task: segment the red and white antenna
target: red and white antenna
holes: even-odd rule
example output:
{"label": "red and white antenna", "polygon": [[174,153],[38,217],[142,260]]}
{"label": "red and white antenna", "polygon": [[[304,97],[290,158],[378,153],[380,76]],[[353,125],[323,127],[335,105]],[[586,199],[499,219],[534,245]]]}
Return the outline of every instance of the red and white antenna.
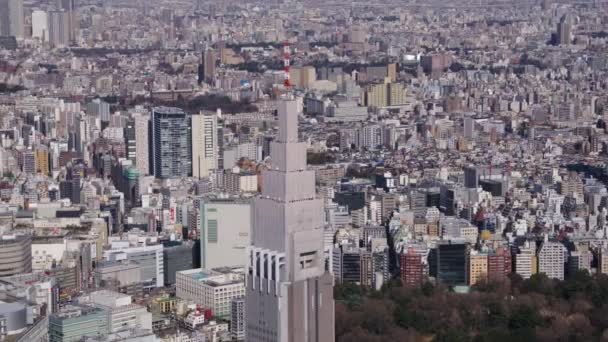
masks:
{"label": "red and white antenna", "polygon": [[291,85],[289,73],[290,63],[290,51],[289,42],[286,40],[283,45],[283,51],[284,73],[284,85],[288,90]]}

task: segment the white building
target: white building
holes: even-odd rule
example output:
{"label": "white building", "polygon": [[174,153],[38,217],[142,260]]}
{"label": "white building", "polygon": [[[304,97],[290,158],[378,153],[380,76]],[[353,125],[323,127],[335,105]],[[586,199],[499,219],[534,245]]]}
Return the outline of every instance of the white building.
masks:
{"label": "white building", "polygon": [[152,314],[147,311],[146,307],[137,304],[133,304],[131,296],[108,290],[101,290],[90,293],[88,297],[83,299],[102,307],[108,312],[108,329],[110,333],[115,333],[131,329],[147,330],[152,331]]}
{"label": "white building", "polygon": [[144,284],[144,287],[164,287],[163,246],[159,244],[151,245],[135,245],[129,241],[120,240],[118,241],[112,241],[109,250],[104,251],[103,258],[108,261],[118,261],[125,260],[129,262],[134,262],[139,265],[141,273],[141,280]]}
{"label": "white building", "polygon": [[251,203],[242,199],[206,199],[201,201],[200,210],[200,224],[199,228],[201,245],[201,267],[204,269],[211,269],[221,267],[244,266],[245,262],[245,249],[251,244]]}
{"label": "white building", "polygon": [[43,42],[47,42],[49,39],[49,32],[48,17],[46,12],[39,10],[34,10],[32,13],[32,37],[38,39]]}
{"label": "white building", "polygon": [[214,114],[208,115],[201,114],[192,116],[192,176],[198,178],[209,177],[210,171],[217,168],[218,150],[218,137],[217,116]]}
{"label": "white building", "polygon": [[544,273],[551,279],[556,278],[554,279],[564,280],[564,266],[567,260],[568,252],[566,248],[562,243],[546,241],[541,246],[538,255],[538,273]]}
{"label": "white building", "polygon": [[210,308],[214,316],[220,317],[224,319],[229,319],[231,314],[231,301],[235,298],[243,297],[245,295],[244,276],[244,269],[240,268],[222,268],[209,271],[205,270],[195,269],[176,272],[176,296],[187,301],[192,301],[203,306],[203,308]]}

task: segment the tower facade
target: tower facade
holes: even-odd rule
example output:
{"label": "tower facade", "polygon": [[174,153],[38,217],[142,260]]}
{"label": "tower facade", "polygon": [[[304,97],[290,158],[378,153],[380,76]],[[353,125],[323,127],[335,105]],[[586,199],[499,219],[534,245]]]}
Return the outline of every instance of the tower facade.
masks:
{"label": "tower facade", "polygon": [[190,139],[191,132],[188,118],[184,112],[179,108],[165,107],[155,107],[152,113],[152,147],[153,173],[156,178],[168,178],[187,177],[191,170],[191,162]]}
{"label": "tower facade", "polygon": [[208,177],[212,169],[217,169],[218,149],[218,124],[216,115],[208,115],[201,114],[192,116],[192,176],[199,178]]}
{"label": "tower facade", "polygon": [[271,145],[272,168],[262,172],[263,185],[262,195],[255,199],[254,204],[252,245],[247,250],[246,298],[247,341],[307,342],[318,341],[334,341],[334,321],[333,276],[325,270],[323,251],[323,199],[316,198],[315,183],[315,172],[306,168],[306,144],[298,141],[298,121],[296,101],[283,101],[279,107],[279,135]]}

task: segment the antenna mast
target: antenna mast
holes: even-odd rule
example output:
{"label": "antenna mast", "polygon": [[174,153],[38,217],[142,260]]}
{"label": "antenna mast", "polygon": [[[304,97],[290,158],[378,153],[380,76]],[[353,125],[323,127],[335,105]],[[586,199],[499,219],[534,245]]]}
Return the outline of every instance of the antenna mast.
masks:
{"label": "antenna mast", "polygon": [[288,91],[291,86],[290,78],[289,74],[290,62],[290,48],[289,43],[286,39],[283,44],[283,51],[284,73],[284,85],[287,89]]}

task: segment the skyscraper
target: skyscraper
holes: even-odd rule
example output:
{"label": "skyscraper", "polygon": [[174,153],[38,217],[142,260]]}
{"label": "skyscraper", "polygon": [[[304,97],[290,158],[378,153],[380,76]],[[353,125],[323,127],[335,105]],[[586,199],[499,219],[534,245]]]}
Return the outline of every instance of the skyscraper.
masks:
{"label": "skyscraper", "polygon": [[65,11],[67,17],[68,39],[70,43],[75,42],[76,38],[76,33],[78,22],[76,15],[75,6],[75,0],[58,0],[57,4],[57,8]]}
{"label": "skyscraper", "polygon": [[49,41],[53,47],[66,47],[69,43],[69,22],[68,17],[65,11],[61,10],[59,11],[50,11],[48,15],[49,35]]}
{"label": "skyscraper", "polygon": [[190,129],[187,116],[181,109],[169,107],[155,107],[152,112],[152,149],[153,175],[158,178],[187,177],[191,170],[190,141]]}
{"label": "skyscraper", "polygon": [[209,115],[201,114],[192,116],[192,176],[200,178],[209,176],[210,171],[217,168],[218,150],[218,141],[217,116],[213,114]]}
{"label": "skyscraper", "polygon": [[32,37],[37,38],[41,41],[44,42],[48,41],[49,37],[49,26],[47,13],[41,10],[36,10],[32,12]]}
{"label": "skyscraper", "polygon": [[150,173],[149,156],[149,123],[150,121],[148,117],[141,114],[137,113],[133,115],[135,131],[135,148],[136,152],[135,161],[136,166],[141,175],[147,175]]}
{"label": "skyscraper", "polygon": [[137,156],[136,143],[136,132],[135,123],[133,119],[128,119],[124,128],[123,129],[123,135],[125,144],[126,154],[127,159],[131,160],[135,165]]}
{"label": "skyscraper", "polygon": [[24,17],[23,0],[0,0],[0,36],[14,36],[17,38],[24,38]]}
{"label": "skyscraper", "polygon": [[480,177],[478,168],[474,166],[468,166],[464,168],[464,184],[466,188],[477,188],[479,185],[479,179]]}
{"label": "skyscraper", "polygon": [[571,43],[572,39],[572,27],[573,25],[571,16],[568,14],[563,15],[560,20],[557,27],[557,41],[558,45],[567,45]]}
{"label": "skyscraper", "polygon": [[215,50],[211,49],[208,49],[203,52],[203,81],[208,82],[206,83],[211,83],[215,74],[216,68],[216,64],[217,56]]}
{"label": "skyscraper", "polygon": [[272,168],[262,172],[264,186],[261,196],[254,200],[254,220],[252,246],[247,249],[248,271],[246,277],[246,340],[251,342],[262,341],[334,341],[333,276],[325,270],[323,251],[323,201],[315,196],[315,172],[306,168],[306,144],[298,141],[298,120],[296,101],[285,101],[279,105],[279,133],[277,139],[271,144]]}

